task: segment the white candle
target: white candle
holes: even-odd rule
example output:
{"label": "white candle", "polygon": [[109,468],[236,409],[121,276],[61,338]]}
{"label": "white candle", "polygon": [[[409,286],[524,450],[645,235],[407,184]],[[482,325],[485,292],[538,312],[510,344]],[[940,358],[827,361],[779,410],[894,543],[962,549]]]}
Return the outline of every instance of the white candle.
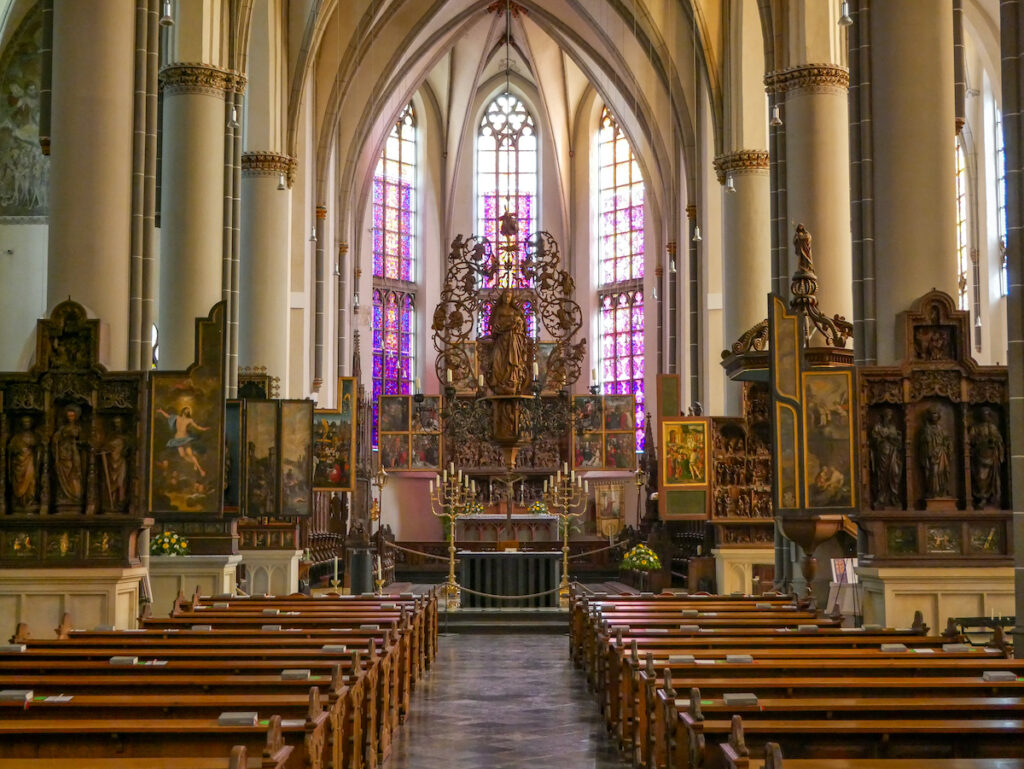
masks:
{"label": "white candle", "polygon": [[461,469],[458,472],[457,480],[461,485],[463,478],[463,473]]}
{"label": "white candle", "polygon": [[597,371],[596,367],[592,369],[591,374],[591,378],[592,382],[597,382]]}
{"label": "white candle", "polygon": [[333,561],[333,581],[336,582],[338,581],[338,560],[337,556],[334,556]]}
{"label": "white candle", "polygon": [[442,479],[442,483],[447,483],[447,476],[448,472],[446,468],[443,472]]}
{"label": "white candle", "polygon": [[589,482],[586,480],[584,480],[584,493],[587,494],[589,493]]}
{"label": "white candle", "polygon": [[381,556],[378,554],[376,557],[377,570],[378,580],[383,580],[382,563]]}
{"label": "white candle", "polygon": [[478,385],[480,389],[484,389],[484,377],[481,373],[478,377]]}
{"label": "white candle", "polygon": [[452,371],[449,367],[446,371],[447,383],[451,384],[453,380]]}
{"label": "white candle", "polygon": [[534,380],[539,379],[539,366],[537,362],[534,362],[532,367]]}
{"label": "white candle", "polygon": [[576,477],[575,470],[570,471],[570,479],[571,483],[576,481]]}
{"label": "white candle", "polygon": [[433,479],[429,479],[429,492],[432,497],[434,489],[434,484]]}
{"label": "white candle", "polygon": [[544,493],[546,494],[548,490],[548,480],[546,479],[544,480],[543,489]]}
{"label": "white candle", "polygon": [[416,377],[415,380],[414,389],[415,393],[417,393],[421,392],[421,381],[419,377]]}

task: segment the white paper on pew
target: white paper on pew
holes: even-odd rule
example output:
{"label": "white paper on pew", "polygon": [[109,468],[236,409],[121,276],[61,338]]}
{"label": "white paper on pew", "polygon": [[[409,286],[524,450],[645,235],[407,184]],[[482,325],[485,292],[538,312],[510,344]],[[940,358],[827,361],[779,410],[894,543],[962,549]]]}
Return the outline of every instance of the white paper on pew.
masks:
{"label": "white paper on pew", "polygon": [[379,625],[375,624],[361,624],[359,627],[360,630],[375,631],[379,631],[380,629]]}
{"label": "white paper on pew", "polygon": [[137,629],[125,629],[119,632],[126,633],[145,633],[149,631],[144,628],[139,628]]}
{"label": "white paper on pew", "polygon": [[985,671],[982,677],[985,682],[1004,682],[1015,681],[1017,677],[1013,671]]}
{"label": "white paper on pew", "polygon": [[289,611],[291,612],[286,612],[285,611],[284,616],[299,616],[300,612],[296,611]]}
{"label": "white paper on pew", "polygon": [[679,625],[679,630],[682,632],[696,632],[700,630],[700,628],[698,625],[690,624]]}
{"label": "white paper on pew", "polygon": [[308,680],[311,676],[311,669],[284,669],[281,673],[281,680]]}
{"label": "white paper on pew", "polygon": [[699,665],[713,665],[716,661],[712,659],[695,659],[695,663]]}
{"label": "white paper on pew", "polygon": [[402,599],[410,600],[415,598],[415,594],[410,592],[403,592],[398,596]]}
{"label": "white paper on pew", "polygon": [[138,663],[145,666],[166,666],[169,662],[166,660],[162,660],[154,659],[152,660],[148,660]]}
{"label": "white paper on pew", "polygon": [[865,624],[861,629],[865,632],[875,632],[880,631],[884,629],[881,624]]}
{"label": "white paper on pew", "polygon": [[726,661],[733,664],[752,664],[754,661],[752,655],[746,654],[727,654]]}
{"label": "white paper on pew", "polygon": [[[228,609],[230,606],[230,604],[226,602],[220,603],[214,603],[213,606],[214,609]],[[203,607],[197,607],[200,608],[205,608]]]}
{"label": "white paper on pew", "polygon": [[281,625],[266,624],[261,626],[261,631],[275,632],[283,630]]}
{"label": "white paper on pew", "polygon": [[797,628],[798,632],[817,632],[819,628],[818,625],[810,624],[800,624]]}
{"label": "white paper on pew", "polygon": [[117,655],[109,658],[109,664],[113,665],[128,666],[132,666],[138,663],[138,656],[129,656]]}
{"label": "white paper on pew", "polygon": [[695,659],[693,655],[670,655],[668,660],[670,664],[678,664],[689,663],[691,664],[695,662]]}
{"label": "white paper on pew", "polygon": [[904,652],[908,651],[908,647],[901,643],[885,643],[880,646],[882,652]]}
{"label": "white paper on pew", "polygon": [[942,645],[943,651],[948,652],[958,652],[956,653],[969,652],[972,648],[966,644],[958,643],[948,643]]}
{"label": "white paper on pew", "polygon": [[321,651],[327,653],[334,653],[341,654],[347,652],[347,645],[331,644],[327,644],[322,646]]}
{"label": "white paper on pew", "polygon": [[360,594],[359,595],[360,598],[372,598],[376,595],[372,592],[365,592]]}
{"label": "white paper on pew", "polygon": [[73,700],[73,695],[57,694],[59,695],[53,695],[47,696],[41,700],[45,702],[64,703],[69,702]]}
{"label": "white paper on pew", "polygon": [[192,625],[191,628],[192,631],[200,631],[204,632],[208,631],[212,631],[212,625]]}
{"label": "white paper on pew", "polygon": [[739,693],[727,692],[723,694],[723,700],[726,706],[756,706],[758,703],[758,699],[755,693]]}
{"label": "white paper on pew", "polygon": [[683,609],[681,613],[683,617],[695,617],[699,616],[700,612],[695,609]]}
{"label": "white paper on pew", "polygon": [[842,632],[861,632],[861,628],[845,627],[841,627],[838,629]]}
{"label": "white paper on pew", "polygon": [[305,726],[305,721],[302,719],[281,719],[281,728],[300,728]]}
{"label": "white paper on pew", "polygon": [[763,602],[755,602],[755,610],[771,610],[771,604]]}
{"label": "white paper on pew", "polygon": [[935,652],[935,648],[913,648],[912,651],[916,653],[926,653],[926,654]]}
{"label": "white paper on pew", "polygon": [[396,610],[398,606],[394,603],[382,603],[379,607],[383,610]]}
{"label": "white paper on pew", "polygon": [[280,610],[275,608],[264,608],[262,611],[262,615],[275,616],[280,614]]}
{"label": "white paper on pew", "polygon": [[[211,607],[205,606],[198,606],[194,607],[194,611],[205,610]],[[214,608],[222,608],[215,605]]]}
{"label": "white paper on pew", "polygon": [[705,612],[701,615],[707,617],[711,617],[718,616],[718,612]]}
{"label": "white paper on pew", "polygon": [[649,634],[667,634],[670,630],[667,628],[651,628],[646,631]]}

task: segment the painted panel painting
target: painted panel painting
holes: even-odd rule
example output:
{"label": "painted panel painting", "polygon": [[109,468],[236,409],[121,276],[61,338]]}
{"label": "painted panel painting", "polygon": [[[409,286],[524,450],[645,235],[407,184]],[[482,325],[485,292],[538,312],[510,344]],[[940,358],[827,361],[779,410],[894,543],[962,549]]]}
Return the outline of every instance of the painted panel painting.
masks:
{"label": "painted panel painting", "polygon": [[776,418],[777,430],[775,451],[778,458],[776,486],[777,492],[777,507],[783,509],[791,509],[799,507],[800,503],[798,468],[797,415],[795,409],[787,404],[776,403]]}
{"label": "painted panel painting", "polygon": [[424,396],[422,402],[413,404],[412,413],[412,433],[440,433],[440,396]]}
{"label": "painted panel painting", "polygon": [[379,434],[379,453],[381,465],[387,470],[402,470],[409,469],[409,433],[399,433],[395,434]]}
{"label": "painted panel painting", "polygon": [[804,482],[807,505],[812,508],[852,508],[854,504],[854,485],[852,481],[852,470],[855,466],[853,425],[851,405],[852,395],[852,373],[848,371],[806,372],[803,378],[803,391],[804,461],[805,469]]}
{"label": "painted panel painting", "polygon": [[440,434],[413,434],[410,440],[410,459],[409,468],[415,470],[439,470],[441,466],[440,447]]}
{"label": "painted panel painting", "polygon": [[605,440],[604,449],[606,469],[615,470],[634,470],[636,457],[635,438],[632,432],[626,433],[604,433]]}
{"label": "painted panel painting", "polygon": [[225,472],[224,503],[224,511],[238,511],[241,505],[242,496],[241,492],[242,466],[241,437],[242,427],[242,402],[238,400],[231,400],[226,403],[224,474]]}
{"label": "painted panel painting", "polygon": [[270,400],[246,399],[244,423],[244,435],[246,459],[244,515],[255,518],[273,516],[277,511],[277,417],[278,405],[276,401]]}
{"label": "painted panel painting", "polygon": [[409,406],[409,395],[382,395],[379,402],[380,406],[379,413],[379,432],[406,432],[410,431]]}
{"label": "painted panel painting", "polygon": [[313,413],[312,402],[308,400],[286,400],[280,402],[280,510],[282,516],[309,516],[312,511],[312,459],[310,448],[313,444]]}
{"label": "painted panel painting", "polygon": [[604,430],[609,431],[634,430],[634,422],[635,416],[634,399],[632,395],[606,395],[604,401]]}
{"label": "painted panel painting", "polygon": [[602,396],[592,395],[578,395],[573,398],[573,409],[578,429],[585,431],[601,431],[603,422]]}
{"label": "painted panel painting", "polygon": [[338,408],[333,410],[318,410],[314,411],[313,442],[313,485],[316,490],[331,491],[354,490],[355,410],[356,402],[354,377],[340,377],[338,381]]}
{"label": "painted panel painting", "polygon": [[663,419],[662,430],[663,483],[665,487],[702,486],[708,484],[708,455],[707,422],[702,419],[693,419]]}
{"label": "painted panel painting", "polygon": [[149,510],[156,513],[221,513],[223,501],[224,400],[223,395],[223,351],[225,303],[216,304],[207,319],[197,319],[197,361],[185,372],[157,372],[151,375]]}
{"label": "painted panel painting", "polygon": [[574,449],[573,454],[574,468],[579,469],[600,469],[604,468],[603,443],[603,436],[599,433],[579,436],[573,435],[573,443]]}

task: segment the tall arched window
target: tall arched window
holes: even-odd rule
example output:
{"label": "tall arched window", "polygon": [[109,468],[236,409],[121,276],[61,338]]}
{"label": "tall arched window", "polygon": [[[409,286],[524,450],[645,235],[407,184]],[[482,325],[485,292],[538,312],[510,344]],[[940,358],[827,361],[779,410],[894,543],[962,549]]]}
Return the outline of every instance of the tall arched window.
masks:
{"label": "tall arched window", "polygon": [[644,448],[644,295],[643,291],[644,261],[644,182],[630,144],[611,112],[605,107],[601,116],[598,135],[598,298],[599,302],[600,368],[603,391],[608,394],[633,394],[635,398],[637,452]]}
{"label": "tall arched window", "polygon": [[409,103],[393,126],[380,157],[373,182],[373,291],[372,324],[373,346],[373,443],[377,443],[378,402],[381,394],[409,394],[415,366],[414,327],[415,283],[416,122],[413,108]]}
{"label": "tall arched window", "polygon": [[[517,97],[506,93],[495,98],[486,109],[480,124],[477,140],[477,231],[495,244],[502,240],[499,230],[499,219],[507,211],[516,216],[521,243],[524,236],[536,229],[538,177],[538,145],[534,121],[524,104]],[[516,270],[509,265],[495,277],[485,282],[484,287],[527,287]],[[520,264],[525,253],[521,249],[509,257]]]}
{"label": "tall arched window", "polygon": [[995,133],[995,167],[996,187],[995,192],[997,223],[997,230],[1000,264],[1000,296],[1008,296],[1007,225],[1006,174],[1006,151],[1001,110],[996,106],[994,115]]}

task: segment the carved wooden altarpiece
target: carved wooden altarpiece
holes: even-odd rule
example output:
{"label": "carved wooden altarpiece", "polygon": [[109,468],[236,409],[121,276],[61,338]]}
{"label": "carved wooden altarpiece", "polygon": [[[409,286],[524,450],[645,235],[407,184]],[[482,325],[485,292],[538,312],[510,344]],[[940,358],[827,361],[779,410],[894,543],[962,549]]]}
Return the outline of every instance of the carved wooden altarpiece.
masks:
{"label": "carved wooden altarpiece", "polygon": [[861,563],[876,565],[996,565],[1012,563],[1013,546],[1009,492],[1008,372],[1004,366],[979,366],[971,355],[970,313],[958,310],[951,296],[934,290],[918,299],[897,321],[897,352],[903,359],[895,366],[858,368],[860,423],[862,508],[855,520],[868,532],[869,548]]}
{"label": "carved wooden altarpiece", "polygon": [[108,566],[127,567],[139,565],[138,539],[140,531],[150,524],[143,499],[144,418],[148,399],[145,372],[109,372],[99,363],[100,321],[88,318],[84,307],[69,300],[58,304],[49,318],[38,321],[35,362],[27,373],[0,373],[0,568]]}

